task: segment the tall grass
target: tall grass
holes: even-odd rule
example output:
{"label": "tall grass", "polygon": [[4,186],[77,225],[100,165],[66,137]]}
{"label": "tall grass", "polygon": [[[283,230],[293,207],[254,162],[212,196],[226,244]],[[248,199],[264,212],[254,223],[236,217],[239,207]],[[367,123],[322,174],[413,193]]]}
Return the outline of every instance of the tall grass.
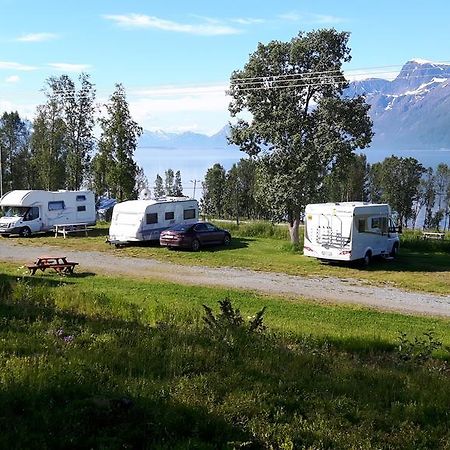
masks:
{"label": "tall grass", "polygon": [[[298,448],[445,448],[450,439],[448,424],[448,405],[450,401],[450,384],[445,348],[439,359],[423,350],[425,357],[417,358],[415,340],[402,335],[403,349],[396,345],[374,346],[362,336],[358,345],[311,334],[271,328],[254,334],[235,326],[226,333],[212,333],[202,319],[201,308],[172,309],[161,300],[155,314],[149,312],[145,300],[132,302],[124,295],[118,303],[112,290],[105,289],[103,294],[48,278],[33,282],[4,276],[0,278],[0,341],[2,345],[0,353],[0,448],[198,448],[202,449],[243,448],[291,449]],[[208,305],[217,311],[216,302],[211,300]]]}

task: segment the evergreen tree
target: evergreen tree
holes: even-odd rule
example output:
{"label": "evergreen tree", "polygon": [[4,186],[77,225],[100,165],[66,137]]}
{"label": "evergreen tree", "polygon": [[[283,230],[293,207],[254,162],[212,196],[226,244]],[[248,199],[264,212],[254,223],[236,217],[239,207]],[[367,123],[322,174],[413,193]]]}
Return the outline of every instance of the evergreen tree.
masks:
{"label": "evergreen tree", "polygon": [[154,196],[157,200],[157,198],[161,198],[165,196],[163,181],[162,177],[158,174],[157,175],[155,180],[154,189]]}
{"label": "evergreen tree", "polygon": [[118,200],[119,202],[136,197],[136,179],[138,172],[138,168],[134,160],[134,153],[136,149],[138,139],[142,132],[142,128],[131,118],[124,88],[121,84],[117,84],[115,92],[111,95],[109,103],[106,104],[107,117],[99,119],[102,130],[99,146],[99,157],[104,164],[99,165],[105,170],[105,181],[112,196]]}
{"label": "evergreen tree", "polygon": [[175,174],[173,189],[174,194],[172,195],[179,197],[183,196],[183,192],[181,176],[181,172],[178,170]]}
{"label": "evergreen tree", "polygon": [[165,185],[164,187],[166,196],[174,196],[174,172],[170,167],[169,169],[165,171]]}

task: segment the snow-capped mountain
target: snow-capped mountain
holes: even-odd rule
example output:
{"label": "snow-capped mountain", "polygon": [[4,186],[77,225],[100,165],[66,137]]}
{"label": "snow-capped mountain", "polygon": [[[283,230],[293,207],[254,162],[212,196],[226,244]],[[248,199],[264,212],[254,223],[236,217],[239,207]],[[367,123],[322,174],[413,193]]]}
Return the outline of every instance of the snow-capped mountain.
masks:
{"label": "snow-capped mountain", "polygon": [[[450,162],[450,64],[436,63],[415,58],[405,64],[396,78],[392,81],[374,78],[352,82],[345,93],[346,96],[363,95],[371,106],[370,115],[373,121],[375,135],[370,148],[364,150],[370,162],[381,160],[392,154],[403,156],[414,156],[424,164],[434,166],[440,162]],[[206,154],[224,154],[228,159],[232,155],[237,160],[245,155],[234,146],[229,146],[227,142],[228,126],[224,126],[219,132],[211,136],[194,132],[174,133],[145,131],[140,139],[139,146],[142,152],[149,149],[188,149],[189,158],[197,157],[204,158]],[[172,158],[175,152],[167,152],[167,158]]]}
{"label": "snow-capped mountain", "polygon": [[415,150],[450,149],[450,64],[435,63],[418,59],[407,62],[394,80],[371,79],[352,82],[346,92],[347,96],[363,95],[371,106],[370,115],[373,121],[375,135],[371,147],[387,150]]}

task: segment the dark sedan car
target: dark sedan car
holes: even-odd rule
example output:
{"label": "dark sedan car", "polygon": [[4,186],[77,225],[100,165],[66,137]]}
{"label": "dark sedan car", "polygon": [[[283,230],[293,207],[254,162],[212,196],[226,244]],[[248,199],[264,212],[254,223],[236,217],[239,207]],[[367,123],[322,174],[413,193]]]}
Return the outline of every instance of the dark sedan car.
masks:
{"label": "dark sedan car", "polygon": [[231,241],[231,236],[229,232],[219,228],[207,222],[199,222],[191,224],[182,224],[176,225],[160,233],[160,245],[169,247],[170,248],[175,247],[188,248],[194,251],[198,251],[201,246],[217,244],[230,245]]}

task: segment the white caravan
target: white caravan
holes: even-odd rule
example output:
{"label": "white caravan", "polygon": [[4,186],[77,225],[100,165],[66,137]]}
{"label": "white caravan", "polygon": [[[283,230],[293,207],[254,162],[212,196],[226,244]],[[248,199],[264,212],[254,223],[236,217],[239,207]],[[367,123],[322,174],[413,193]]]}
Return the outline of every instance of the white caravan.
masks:
{"label": "white caravan", "polygon": [[159,240],[160,232],[176,224],[185,223],[190,223],[198,221],[199,213],[198,202],[194,199],[189,199],[185,197],[168,197],[161,199],[132,200],[116,204],[113,209],[111,225],[110,225],[108,241],[109,242],[118,246],[133,242],[148,241],[152,241]]}
{"label": "white caravan", "polygon": [[3,210],[3,215],[0,219],[0,234],[4,236],[15,234],[25,237],[35,233],[50,231],[55,225],[74,224],[84,224],[91,225],[96,223],[95,199],[93,191],[68,191],[64,190],[58,191],[30,190],[15,190],[5,194],[0,200],[0,205]]}
{"label": "white caravan", "polygon": [[386,204],[373,204],[361,202],[343,202],[334,203],[310,204],[306,206],[305,213],[304,246],[304,255],[326,260],[348,261],[363,260],[365,264],[369,264],[372,257],[377,256],[395,256],[399,248],[398,228],[394,225],[390,207]]}

